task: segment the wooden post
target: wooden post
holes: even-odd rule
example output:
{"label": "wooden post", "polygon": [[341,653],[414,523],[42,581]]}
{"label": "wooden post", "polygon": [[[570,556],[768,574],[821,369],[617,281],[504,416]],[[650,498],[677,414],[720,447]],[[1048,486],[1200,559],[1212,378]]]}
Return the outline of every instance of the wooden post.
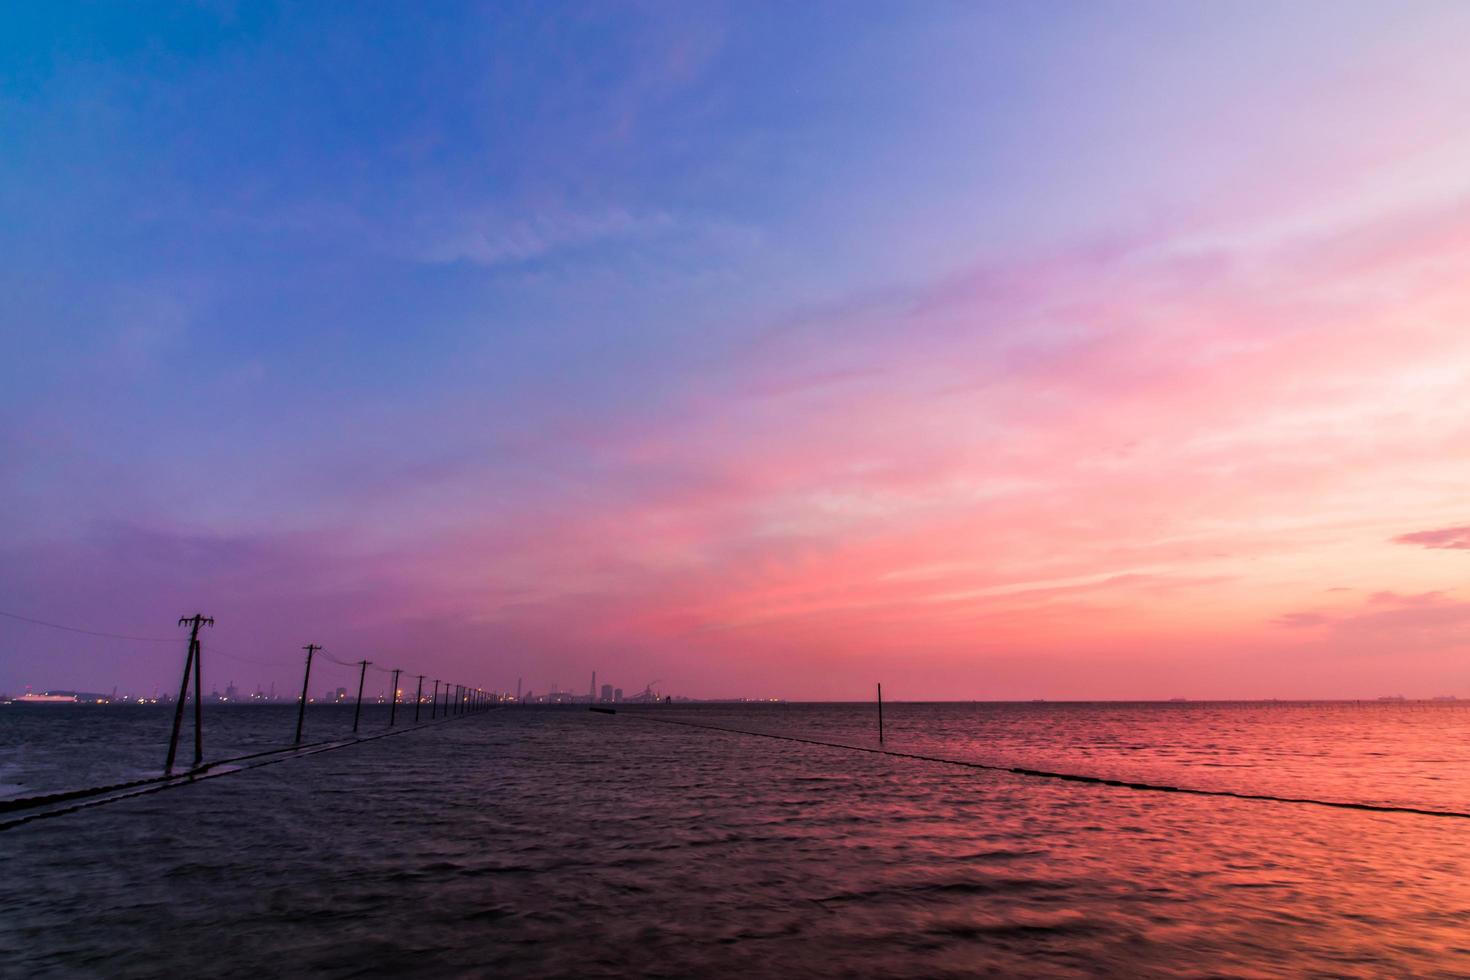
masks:
{"label": "wooden post", "polygon": [[396,707],[398,699],[398,679],[402,669],[393,669],[393,676],[391,696],[390,717],[389,728],[394,727],[396,720]]}
{"label": "wooden post", "polygon": [[194,685],[195,689],[194,708],[195,737],[194,768],[199,767],[203,762],[202,739],[202,644],[197,638],[194,642]]}
{"label": "wooden post", "polygon": [[353,732],[358,732],[361,705],[366,666],[371,662],[365,660],[360,662],[360,679],[355,710]]}
{"label": "wooden post", "polygon": [[202,692],[199,630],[202,625],[214,626],[214,619],[196,613],[193,617],[180,617],[178,625],[191,625],[191,632],[179,697],[176,707],[169,748],[166,759],[165,772],[171,772],[176,757],[177,745],[183,718],[184,702],[187,697],[191,668],[195,681],[195,768],[202,763]]}
{"label": "wooden post", "polygon": [[321,648],[315,644],[309,644],[304,647],[307,653],[303,685],[298,713],[298,721],[295,736],[295,744],[299,745],[301,741],[304,721],[304,711],[307,700],[309,679],[314,652]]}
{"label": "wooden post", "polygon": [[884,730],[883,711],[882,690],[881,683],[877,683],[877,690],[878,714],[878,721],[879,739],[881,745],[884,741]]}
{"label": "wooden post", "polygon": [[420,709],[422,698],[422,682],[425,675],[418,675],[418,680],[415,704],[415,716],[414,720],[417,725],[420,719]]}
{"label": "wooden post", "polygon": [[188,692],[188,687],[194,656],[194,641],[191,637],[187,647],[186,661],[182,677],[181,686],[176,707],[165,767],[165,773],[171,772],[174,764],[179,736],[182,723],[185,702]]}

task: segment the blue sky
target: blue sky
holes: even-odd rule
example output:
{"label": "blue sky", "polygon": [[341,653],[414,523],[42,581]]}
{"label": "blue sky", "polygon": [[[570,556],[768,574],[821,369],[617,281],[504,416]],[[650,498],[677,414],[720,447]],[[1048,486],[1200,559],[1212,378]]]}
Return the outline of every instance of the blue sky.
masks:
{"label": "blue sky", "polygon": [[[1074,404],[1057,372],[1002,401],[956,406],[954,393],[1009,366],[1092,357],[1079,372],[1097,380],[1159,362],[1183,372],[1191,359],[1159,342],[1229,320],[1209,351],[1287,341],[1282,310],[1320,308],[1329,286],[1254,272],[1281,244],[1347,227],[1376,230],[1456,200],[1464,186],[1466,74],[1457,53],[1470,28],[1463,5],[932,4],[18,5],[0,15],[0,330],[0,486],[16,602],[66,623],[91,614],[134,631],[182,603],[222,601],[218,555],[254,556],[237,619],[269,620],[314,596],[341,602],[320,626],[354,637],[418,638],[422,617],[449,615],[459,636],[509,638],[570,671],[621,637],[674,674],[708,597],[672,602],[679,629],[642,619],[679,560],[734,585],[795,576],[811,548],[835,556],[881,527],[922,552],[915,514],[960,513],[973,485],[1019,488],[1042,478],[1006,468],[888,482],[895,459],[949,438],[934,460],[977,460],[1024,408]],[[793,628],[754,645],[806,658],[818,694],[825,661],[873,610],[854,600],[844,630]],[[430,582],[481,582],[442,609],[399,580],[412,567]],[[726,653],[712,650],[686,671],[693,684],[739,681]],[[1391,520],[1403,534],[1454,521],[1438,500]],[[516,535],[538,524],[578,529],[564,550],[535,548]],[[957,654],[935,641],[936,687],[964,674]],[[1252,292],[1271,309],[1225,310],[1229,289]],[[603,625],[587,634],[557,630],[569,609]],[[1088,499],[1092,475],[1065,478],[1068,499]],[[143,563],[150,592],[113,586]],[[803,441],[828,447],[805,473]],[[1112,557],[1054,578],[1094,576]],[[472,661],[480,639],[444,655]],[[258,629],[240,643],[286,643]],[[882,642],[853,656],[898,656]],[[392,606],[386,626],[360,610]],[[485,549],[469,565],[456,540]]]}

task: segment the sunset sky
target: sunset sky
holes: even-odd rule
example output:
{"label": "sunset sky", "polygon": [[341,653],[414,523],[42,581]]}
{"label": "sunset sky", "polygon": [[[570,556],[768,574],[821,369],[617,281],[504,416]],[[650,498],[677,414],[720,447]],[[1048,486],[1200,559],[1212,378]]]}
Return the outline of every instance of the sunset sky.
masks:
{"label": "sunset sky", "polygon": [[77,628],[178,641],[112,640],[0,619],[0,687],[168,688],[184,657],[180,614],[210,613],[205,685],[299,684],[299,646],[488,686],[586,689],[588,677],[694,696],[869,697],[875,680],[897,699],[1470,696],[1470,3],[857,3],[346,4],[30,5],[0,16],[0,610]]}

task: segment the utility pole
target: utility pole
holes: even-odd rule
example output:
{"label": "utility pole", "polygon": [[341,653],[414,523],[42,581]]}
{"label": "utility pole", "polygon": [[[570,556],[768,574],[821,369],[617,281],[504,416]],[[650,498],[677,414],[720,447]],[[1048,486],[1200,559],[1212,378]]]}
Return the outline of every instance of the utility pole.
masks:
{"label": "utility pole", "polygon": [[434,679],[434,689],[433,698],[431,702],[431,720],[435,719],[437,715],[439,688],[440,680]]}
{"label": "utility pole", "polygon": [[295,736],[295,744],[299,745],[301,741],[304,721],[304,711],[307,700],[308,685],[313,656],[321,647],[315,644],[309,644],[302,648],[307,654],[304,678],[298,713],[298,721]]}
{"label": "utility pole", "polygon": [[883,708],[881,683],[877,683],[877,690],[878,712],[878,725],[880,746],[884,741]]}
{"label": "utility pole", "polygon": [[191,669],[195,677],[195,767],[202,763],[202,713],[200,701],[201,684],[198,678],[201,672],[200,657],[199,628],[203,625],[214,626],[214,619],[197,613],[192,617],[180,617],[178,625],[191,625],[191,631],[179,696],[176,707],[164,773],[170,773],[173,769],[182,722],[185,702],[187,695]]}
{"label": "utility pole", "polygon": [[420,719],[420,708],[422,697],[422,683],[425,675],[418,675],[418,681],[415,705],[415,716],[414,720],[417,725]]}
{"label": "utility pole", "polygon": [[390,721],[389,728],[394,727],[396,720],[396,707],[398,699],[398,679],[402,669],[393,669],[393,676],[392,697],[390,711]]}
{"label": "utility pole", "polygon": [[355,734],[358,730],[364,681],[366,668],[371,662],[364,660],[360,662],[360,679],[355,711],[353,731]]}
{"label": "utility pole", "polygon": [[[194,740],[195,744],[194,765],[197,769],[203,762],[202,740],[202,643],[197,638],[198,623],[201,618],[197,613],[193,620],[194,641],[194,719],[195,723]],[[181,619],[180,626],[186,621]]]}

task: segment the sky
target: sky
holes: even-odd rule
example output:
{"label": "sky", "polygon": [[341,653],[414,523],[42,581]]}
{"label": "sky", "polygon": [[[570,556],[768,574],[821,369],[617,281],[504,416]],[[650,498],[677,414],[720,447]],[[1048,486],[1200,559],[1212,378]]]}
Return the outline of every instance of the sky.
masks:
{"label": "sky", "polygon": [[[1470,6],[1462,3],[738,2],[729,3],[14,4],[0,18],[0,611],[109,637],[0,618],[0,689],[168,690],[184,659],[183,614],[206,613],[206,686],[299,685],[301,646],[487,688],[586,689],[588,678],[696,697],[867,698],[880,680],[889,699],[1470,696],[1470,59]],[[327,665],[319,683],[348,685],[350,672]]]}

